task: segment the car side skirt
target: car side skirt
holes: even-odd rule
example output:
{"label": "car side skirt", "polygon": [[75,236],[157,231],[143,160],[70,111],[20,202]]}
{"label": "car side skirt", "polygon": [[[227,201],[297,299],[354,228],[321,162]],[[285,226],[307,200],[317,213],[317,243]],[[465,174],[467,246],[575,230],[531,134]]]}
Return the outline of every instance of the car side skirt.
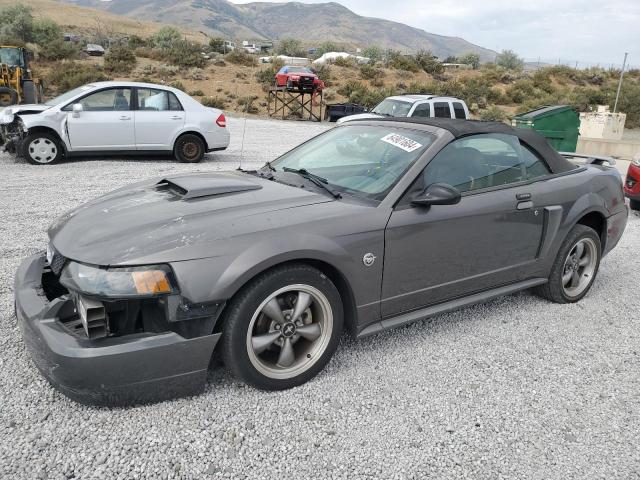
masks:
{"label": "car side skirt", "polygon": [[494,298],[514,293],[547,283],[549,279],[543,278],[534,278],[531,279],[477,293],[420,309],[398,315],[393,317],[387,318],[366,327],[358,333],[357,338],[363,338],[387,330],[432,317],[436,315],[459,309],[468,306],[489,301]]}

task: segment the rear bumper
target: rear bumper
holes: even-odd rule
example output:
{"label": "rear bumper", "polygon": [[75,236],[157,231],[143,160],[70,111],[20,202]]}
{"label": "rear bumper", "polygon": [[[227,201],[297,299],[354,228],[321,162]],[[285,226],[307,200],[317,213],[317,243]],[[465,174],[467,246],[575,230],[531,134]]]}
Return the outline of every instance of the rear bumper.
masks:
{"label": "rear bumper", "polygon": [[70,332],[57,318],[62,309],[73,308],[71,300],[65,296],[48,301],[41,287],[41,281],[45,260],[41,254],[24,259],[16,274],[14,288],[16,315],[26,345],[36,366],[51,385],[70,398],[83,404],[103,406],[119,406],[160,401],[200,393],[204,390],[209,362],[220,334],[188,339],[172,332],[157,334],[139,334],[93,340],[82,338]]}

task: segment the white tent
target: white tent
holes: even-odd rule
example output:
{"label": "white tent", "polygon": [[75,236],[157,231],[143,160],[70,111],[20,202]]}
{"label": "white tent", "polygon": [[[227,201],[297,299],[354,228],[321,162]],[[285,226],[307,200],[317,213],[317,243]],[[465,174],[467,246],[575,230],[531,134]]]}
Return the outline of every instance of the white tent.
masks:
{"label": "white tent", "polygon": [[313,64],[318,65],[322,65],[326,63],[333,63],[336,59],[341,58],[353,58],[356,62],[360,64],[364,64],[369,63],[370,59],[366,57],[359,56],[350,54],[346,52],[327,52],[313,62]]}

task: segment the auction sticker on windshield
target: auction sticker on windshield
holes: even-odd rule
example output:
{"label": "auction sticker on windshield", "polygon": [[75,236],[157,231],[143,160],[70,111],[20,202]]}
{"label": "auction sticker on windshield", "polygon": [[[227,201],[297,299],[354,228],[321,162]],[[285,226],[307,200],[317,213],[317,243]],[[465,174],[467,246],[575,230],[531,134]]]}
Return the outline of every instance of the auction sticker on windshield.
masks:
{"label": "auction sticker on windshield", "polygon": [[411,139],[396,133],[392,133],[387,135],[381,139],[384,142],[388,143],[397,147],[409,153],[414,151],[423,146],[419,143]]}

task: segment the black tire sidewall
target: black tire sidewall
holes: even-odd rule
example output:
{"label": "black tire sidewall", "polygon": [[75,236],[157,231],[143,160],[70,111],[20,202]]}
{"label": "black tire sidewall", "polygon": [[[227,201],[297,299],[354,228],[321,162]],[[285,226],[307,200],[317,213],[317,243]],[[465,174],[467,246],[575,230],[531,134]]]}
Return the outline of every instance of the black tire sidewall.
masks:
{"label": "black tire sidewall", "polygon": [[[222,354],[225,363],[235,376],[254,387],[265,390],[283,390],[303,384],[315,376],[324,368],[337,348],[343,325],[343,306],[339,292],[331,280],[317,269],[304,265],[292,265],[275,269],[259,276],[251,282],[236,296],[227,309],[227,314],[223,316]],[[297,376],[287,379],[276,379],[265,376],[253,366],[249,358],[246,344],[249,324],[253,315],[262,302],[274,292],[281,288],[293,284],[305,284],[315,287],[325,295],[331,306],[333,318],[333,325],[331,337],[320,357],[310,368]]]}
{"label": "black tire sidewall", "polygon": [[[195,135],[187,134],[182,136],[177,139],[174,148],[174,155],[176,159],[183,163],[199,163],[204,157],[205,153],[205,147],[204,143],[201,138]],[[199,151],[197,156],[192,158],[185,157],[182,151],[183,145],[190,142],[195,143],[198,147]]]}
{"label": "black tire sidewall", "polygon": [[[59,162],[63,155],[63,148],[61,142],[55,137],[57,136],[47,133],[35,133],[27,136],[22,142],[22,156],[30,163],[36,165],[51,165]],[[51,161],[46,163],[38,162],[30,157],[28,149],[31,142],[38,138],[47,139],[54,143],[57,149],[57,154],[55,158]]]}
{"label": "black tire sidewall", "polygon": [[35,83],[31,80],[23,81],[23,99],[26,104],[34,104],[38,103],[37,100],[37,92]]}
{"label": "black tire sidewall", "polygon": [[[558,253],[550,279],[550,284],[551,288],[557,291],[564,303],[573,303],[577,302],[586,296],[590,290],[597,276],[602,254],[601,240],[596,231],[589,227],[581,224],[574,226],[563,243]],[[576,243],[580,240],[586,238],[590,238],[595,242],[597,250],[597,260],[595,269],[589,284],[582,293],[576,296],[568,296],[565,292],[562,283],[562,277],[564,265],[568,254]]]}

